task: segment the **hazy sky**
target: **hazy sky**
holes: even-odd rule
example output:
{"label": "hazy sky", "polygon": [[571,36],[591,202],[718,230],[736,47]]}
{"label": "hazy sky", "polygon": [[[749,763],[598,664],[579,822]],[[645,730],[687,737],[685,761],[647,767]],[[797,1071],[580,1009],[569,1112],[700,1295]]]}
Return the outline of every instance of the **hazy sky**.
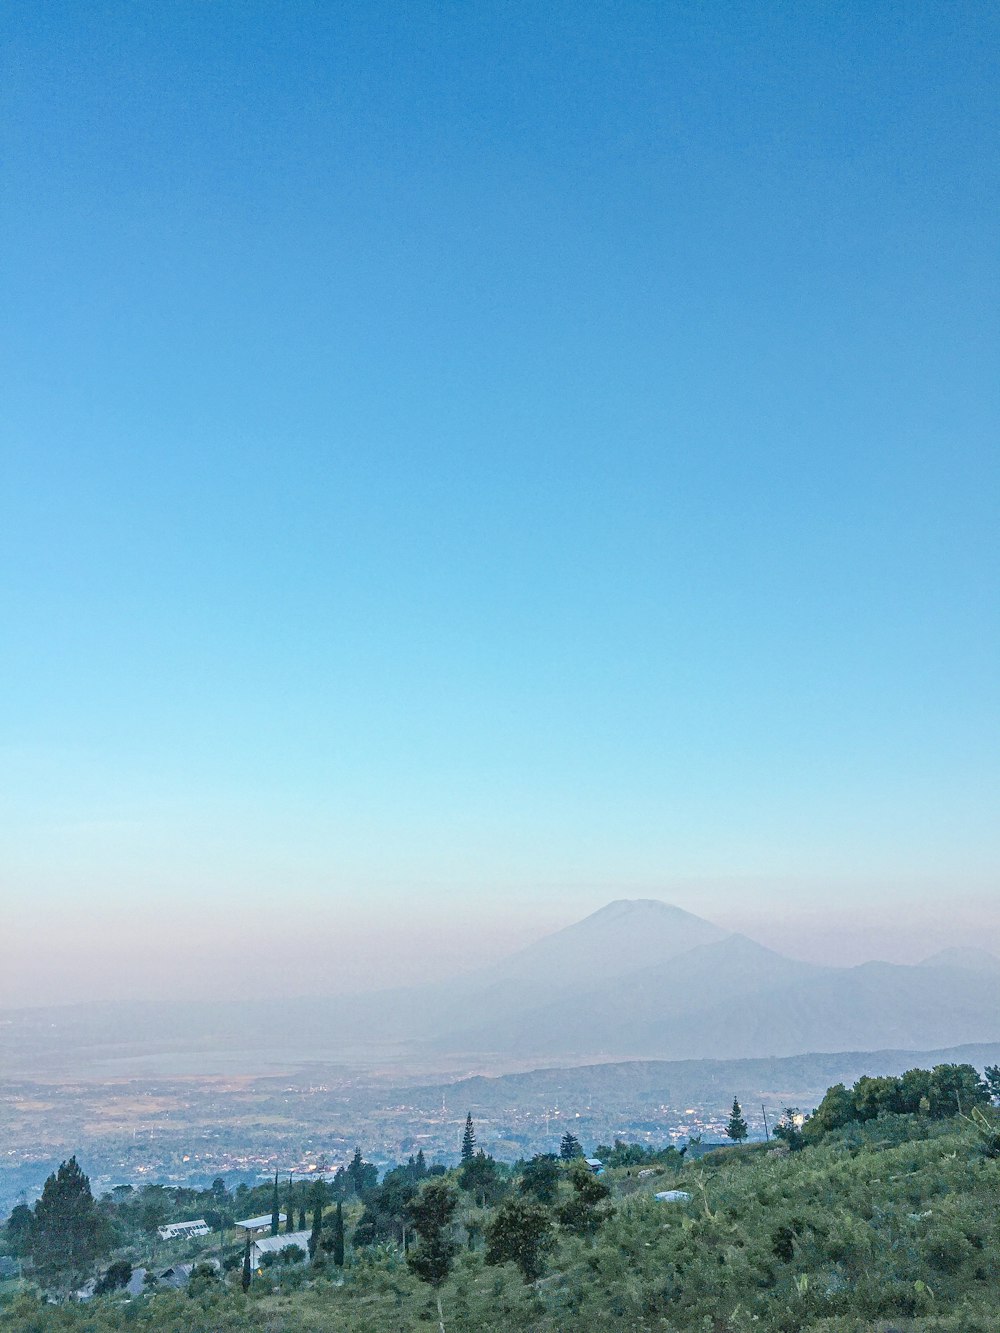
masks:
{"label": "hazy sky", "polygon": [[995,68],[1000,12],[994,4],[536,3],[8,3],[3,9],[0,563],[0,1002],[152,991],[171,985],[235,993],[355,984],[482,958],[621,896],[662,896],[810,956],[910,955],[962,939],[1000,946],[1000,203]]}

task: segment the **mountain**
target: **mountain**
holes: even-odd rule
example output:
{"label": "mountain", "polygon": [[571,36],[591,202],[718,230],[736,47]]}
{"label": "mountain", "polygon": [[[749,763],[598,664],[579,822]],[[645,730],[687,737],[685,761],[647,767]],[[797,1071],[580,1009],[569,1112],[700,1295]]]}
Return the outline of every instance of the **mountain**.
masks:
{"label": "mountain", "polygon": [[[489,1051],[519,1050],[540,1055],[565,1055],[571,1051],[596,1055],[661,1054],[683,1046],[687,1056],[690,1043],[686,1031],[691,1014],[735,1002],[745,1005],[753,997],[824,975],[825,969],[784,957],[741,935],[731,934],[593,985],[586,980],[545,1006],[498,1013],[479,1010],[481,1021],[476,1025],[443,1035],[442,1044],[451,1049]],[[726,1041],[725,1031],[695,1040]]]}
{"label": "mountain", "polygon": [[580,921],[546,936],[488,969],[499,979],[540,984],[550,987],[573,986],[627,974],[726,938],[727,932],[701,918],[672,905],[655,900],[616,900]]}
{"label": "mountain", "polygon": [[978,972],[993,973],[1000,973],[1000,958],[985,950],[973,947],[951,947],[940,951],[924,960],[919,966],[926,967],[956,967]]}
{"label": "mountain", "polygon": [[737,934],[648,968],[593,986],[583,986],[549,1004],[507,1013],[481,1010],[481,1022],[442,1034],[437,1044],[443,1049],[490,1053],[498,1063],[504,1055],[550,1059],[625,1059],[763,1058],[794,1055],[802,1052],[941,1047],[996,1040],[1000,1035],[1000,971],[946,963],[912,966],[871,963],[851,968],[822,967],[791,960]]}
{"label": "mountain", "polygon": [[0,1064],[9,1069],[98,1070],[104,1075],[151,1070],[250,1072],[309,1061],[409,1069],[427,1076],[462,1069],[515,1070],[540,1060],[576,1064],[592,1061],[767,1058],[810,1052],[945,1047],[1000,1039],[1000,961],[984,951],[947,949],[915,967],[872,962],[858,967],[826,967],[794,960],[671,905],[651,900],[620,900],[488,967],[439,983],[364,995],[202,1004],[93,1005],[0,1014]]}

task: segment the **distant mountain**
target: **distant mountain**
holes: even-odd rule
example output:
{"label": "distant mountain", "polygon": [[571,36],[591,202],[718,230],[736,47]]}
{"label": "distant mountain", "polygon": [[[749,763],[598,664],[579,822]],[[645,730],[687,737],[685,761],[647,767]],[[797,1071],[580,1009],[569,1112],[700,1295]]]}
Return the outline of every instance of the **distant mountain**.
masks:
{"label": "distant mountain", "polygon": [[580,921],[543,938],[488,969],[496,978],[554,987],[582,985],[634,972],[726,938],[727,932],[705,920],[675,906],[655,900],[616,900]]}
{"label": "distant mountain", "polygon": [[664,1105],[676,1108],[714,1100],[718,1112],[726,1112],[736,1093],[754,1116],[762,1099],[776,1105],[799,1104],[804,1110],[816,1106],[829,1086],[841,1081],[849,1086],[863,1075],[899,1075],[911,1067],[931,1068],[940,1063],[971,1063],[978,1069],[1000,1062],[1000,1041],[991,1043],[927,1050],[886,1050],[798,1054],[792,1057],[772,1058],[612,1062],[564,1067],[547,1067],[493,1077],[477,1076],[424,1086],[415,1091],[412,1086],[395,1088],[384,1095],[387,1106],[407,1102],[430,1110],[445,1101],[454,1108],[470,1109],[474,1115],[513,1119],[516,1113],[542,1115],[557,1106],[565,1117],[584,1116],[589,1109],[605,1114],[660,1119]]}
{"label": "distant mountain", "polygon": [[204,1004],[93,1005],[9,1013],[0,1023],[0,1064],[13,1071],[45,1066],[54,1070],[211,1070],[258,1072],[268,1065],[321,1061],[435,1072],[463,1068],[518,1069],[537,1061],[577,1064],[592,1061],[766,1058],[811,1052],[942,1047],[1000,1040],[1000,960],[981,950],[947,949],[914,967],[872,962],[855,968],[827,967],[796,961],[671,905],[649,900],[620,900],[492,965],[440,983],[364,995]]}
{"label": "distant mountain", "polygon": [[[701,1052],[690,1042],[711,1041],[710,1049],[728,1043],[726,1009],[733,1001],[745,1006],[753,997],[825,975],[825,969],[784,957],[741,935],[729,935],[673,956],[662,954],[658,961],[591,986],[586,980],[545,1006],[498,1014],[477,1008],[478,1024],[442,1036],[441,1044],[454,1050],[519,1051],[549,1055],[573,1051],[601,1055],[673,1054],[680,1046],[693,1059]],[[692,1014],[705,1010],[712,1012],[723,1005],[721,1032],[689,1037],[687,1028]]]}
{"label": "distant mountain", "polygon": [[919,966],[926,967],[957,967],[979,972],[1000,973],[1000,958],[985,950],[973,947],[951,947],[938,952],[923,961]]}
{"label": "distant mountain", "polygon": [[757,1058],[795,1055],[802,1052],[941,1047],[994,1040],[1000,1037],[1000,970],[949,964],[907,966],[873,963],[851,968],[825,968],[788,959],[736,934],[648,968],[567,994],[550,1004],[506,1014],[480,1010],[481,1022],[442,1035],[437,1044],[443,1049],[544,1058],[656,1059]]}

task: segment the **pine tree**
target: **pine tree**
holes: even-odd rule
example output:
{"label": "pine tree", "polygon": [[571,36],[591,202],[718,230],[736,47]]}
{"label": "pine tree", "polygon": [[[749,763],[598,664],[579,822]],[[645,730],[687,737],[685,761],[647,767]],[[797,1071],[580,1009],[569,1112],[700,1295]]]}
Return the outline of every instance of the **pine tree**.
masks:
{"label": "pine tree", "polygon": [[475,1156],[476,1148],[476,1137],[471,1112],[468,1112],[461,1147],[461,1159],[463,1163],[470,1161]]}
{"label": "pine tree", "polygon": [[251,1261],[250,1257],[251,1245],[250,1237],[248,1232],[245,1242],[241,1280],[241,1286],[244,1293],[249,1289],[251,1282]]}
{"label": "pine tree", "polygon": [[567,1161],[583,1156],[583,1151],[578,1139],[571,1132],[566,1132],[563,1136],[560,1147],[560,1156],[563,1160]]}
{"label": "pine tree", "polygon": [[270,1233],[273,1237],[279,1234],[280,1226],[280,1215],[278,1181],[278,1172],[276,1171],[274,1180],[272,1202],[272,1207]]}
{"label": "pine tree", "polygon": [[342,1202],[338,1201],[335,1213],[333,1243],[333,1261],[336,1266],[343,1268],[345,1257],[345,1239]]}
{"label": "pine tree", "polygon": [[733,1141],[738,1143],[746,1139],[748,1135],[748,1126],[742,1114],[742,1110],[738,1099],[734,1097],[731,1113],[726,1130],[726,1135]]}
{"label": "pine tree", "polygon": [[28,1239],[31,1256],[39,1276],[46,1282],[53,1282],[63,1276],[71,1280],[84,1275],[96,1259],[107,1250],[106,1226],[93,1198],[89,1180],[74,1156],[61,1164],[57,1171],[46,1180],[41,1197],[35,1207],[33,1223]]}
{"label": "pine tree", "polygon": [[288,1203],[286,1216],[285,1231],[287,1235],[295,1231],[295,1199],[293,1182],[290,1174],[288,1186]]}
{"label": "pine tree", "polygon": [[418,1150],[415,1163],[415,1175],[417,1179],[423,1179],[427,1174],[427,1170],[424,1152],[422,1148]]}

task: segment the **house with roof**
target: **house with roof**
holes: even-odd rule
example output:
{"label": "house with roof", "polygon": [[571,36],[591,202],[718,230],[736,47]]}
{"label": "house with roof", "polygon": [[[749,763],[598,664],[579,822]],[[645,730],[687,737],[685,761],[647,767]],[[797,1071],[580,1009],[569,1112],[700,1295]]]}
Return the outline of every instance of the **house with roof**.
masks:
{"label": "house with roof", "polygon": [[[234,1223],[235,1227],[240,1228],[248,1232],[255,1232],[269,1230],[272,1225],[272,1214],[267,1214],[240,1220]],[[283,1212],[278,1212],[278,1226],[284,1226],[287,1215]]]}
{"label": "house with roof", "polygon": [[250,1260],[253,1270],[261,1267],[265,1255],[272,1255],[276,1257],[289,1246],[293,1246],[301,1250],[303,1261],[309,1262],[309,1242],[311,1233],[308,1229],[274,1236],[262,1236],[253,1241],[250,1248]]}
{"label": "house with roof", "polygon": [[165,1242],[177,1239],[208,1235],[211,1230],[204,1218],[167,1224],[158,1228],[158,1237]]}

